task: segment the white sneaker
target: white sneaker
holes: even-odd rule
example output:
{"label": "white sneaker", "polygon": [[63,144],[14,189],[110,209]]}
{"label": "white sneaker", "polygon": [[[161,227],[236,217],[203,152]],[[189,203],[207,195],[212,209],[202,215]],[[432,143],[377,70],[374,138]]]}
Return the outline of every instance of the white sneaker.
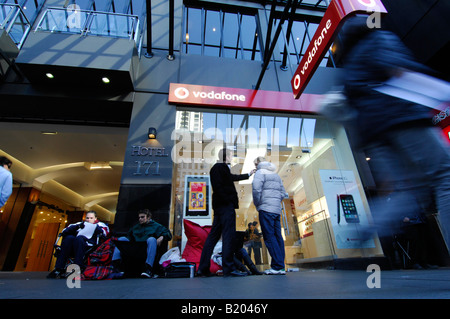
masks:
{"label": "white sneaker", "polygon": [[264,274],[269,275],[285,275],[286,273],[285,269],[276,270],[271,268],[271,269],[266,270],[265,269]]}

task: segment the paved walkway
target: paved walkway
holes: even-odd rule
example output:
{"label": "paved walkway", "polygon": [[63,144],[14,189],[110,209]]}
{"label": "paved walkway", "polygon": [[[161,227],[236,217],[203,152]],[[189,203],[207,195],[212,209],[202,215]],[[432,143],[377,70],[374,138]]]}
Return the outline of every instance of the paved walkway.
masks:
{"label": "paved walkway", "polygon": [[290,299],[450,299],[450,268],[442,268],[435,270],[391,270],[381,271],[379,275],[360,270],[301,270],[297,272],[290,272],[283,276],[250,276],[239,278],[234,277],[184,278],[171,278],[145,279],[135,278],[94,281],[79,281],[80,288],[69,288],[65,279],[45,279],[47,273],[39,272],[0,272],[0,299],[177,299],[182,300],[207,299],[211,300],[228,299],[250,300],[271,299],[277,300]]}
{"label": "paved walkway", "polygon": [[0,272],[0,307],[5,314],[11,310],[15,317],[34,316],[38,313],[46,313],[51,316],[60,315],[64,318],[81,318],[83,313],[90,317],[106,318],[148,316],[157,313],[158,317],[170,319],[175,318],[241,318],[254,317],[261,318],[304,317],[322,318],[339,314],[367,316],[371,314],[409,316],[417,316],[424,310],[430,314],[438,315],[443,311],[448,312],[450,294],[450,267],[434,270],[389,270],[373,273],[360,270],[302,270],[288,273],[284,276],[251,276],[240,278],[231,277],[189,278],[171,278],[145,279],[135,278],[97,281],[79,281],[80,288],[69,288],[65,279],[46,279],[47,272]]}

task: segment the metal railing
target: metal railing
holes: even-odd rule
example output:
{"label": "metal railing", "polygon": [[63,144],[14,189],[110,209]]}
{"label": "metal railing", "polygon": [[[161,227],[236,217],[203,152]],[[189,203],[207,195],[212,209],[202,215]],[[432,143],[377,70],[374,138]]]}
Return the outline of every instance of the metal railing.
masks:
{"label": "metal railing", "polygon": [[4,29],[9,35],[19,49],[21,48],[25,40],[31,29],[31,25],[20,5],[7,3],[5,4],[0,4],[0,29]]}
{"label": "metal railing", "polygon": [[127,38],[134,41],[139,47],[141,34],[138,16],[126,14],[85,10],[80,10],[75,7],[63,8],[56,8],[52,7],[46,9],[45,13],[43,14],[36,27],[35,31],[44,31],[75,34],[80,34],[80,36],[86,36],[90,35],[111,37],[120,38]]}

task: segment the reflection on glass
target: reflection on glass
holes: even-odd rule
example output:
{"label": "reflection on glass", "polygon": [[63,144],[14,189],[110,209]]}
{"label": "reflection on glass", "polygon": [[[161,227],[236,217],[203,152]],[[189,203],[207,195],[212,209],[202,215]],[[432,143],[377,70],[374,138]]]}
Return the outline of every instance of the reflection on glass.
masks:
{"label": "reflection on glass", "polygon": [[[261,114],[224,111],[219,112],[178,110],[177,115],[177,130],[183,130],[183,137],[194,138],[194,143],[184,146],[191,147],[192,156],[188,154],[188,160],[178,164],[174,161],[176,175],[174,175],[175,201],[182,201],[184,194],[184,175],[208,175],[211,168],[217,160],[218,151],[225,146],[233,150],[232,172],[236,174],[246,173],[254,168],[254,159],[258,156],[264,156],[277,166],[277,170],[289,195],[283,202],[282,230],[286,252],[286,264],[293,265],[300,263],[303,259],[334,255],[334,251],[330,231],[326,202],[319,190],[321,181],[317,180],[316,163],[327,163],[322,169],[336,169],[332,148],[331,137],[326,124],[317,125],[317,118],[265,113]],[[236,212],[237,230],[245,231],[249,222],[258,221],[258,214],[252,202],[252,179],[235,183],[239,198],[239,208]],[[203,143],[199,146],[196,142],[198,131],[193,129],[193,123],[196,119],[202,123],[203,133]],[[261,249],[261,267],[269,268],[270,258],[263,242]],[[310,154],[301,152],[306,146],[311,150]],[[271,137],[275,137],[274,144]],[[175,150],[179,142],[176,141]]]}
{"label": "reflection on glass", "polygon": [[[278,46],[281,58],[283,56],[285,48],[288,48],[289,59],[291,64],[298,64],[303,57],[310,43],[311,38],[313,37],[318,27],[318,23],[314,23],[303,21],[293,21],[289,41],[286,41],[286,37],[280,37],[278,40]],[[320,62],[320,66],[326,67],[329,59],[332,59],[328,51],[327,51],[324,57]],[[283,25],[283,31],[286,36],[287,30],[286,25]],[[277,27],[279,20],[276,20],[275,25]]]}
{"label": "reflection on glass", "polygon": [[210,10],[205,13],[206,20],[205,29],[205,45],[208,46],[218,46],[220,45],[221,31],[220,16],[218,11],[212,11]]}
{"label": "reflection on glass", "polygon": [[300,131],[302,120],[303,119],[297,118],[289,118],[289,127],[288,132],[287,145],[288,147],[299,146],[300,135]]}
{"label": "reflection on glass", "polygon": [[313,147],[314,139],[314,132],[316,123],[316,119],[304,119],[303,122],[301,134],[301,146],[304,147]]}
{"label": "reflection on glass", "polygon": [[184,52],[188,54],[197,54],[238,59],[257,60],[261,60],[261,48],[257,34],[256,12],[253,14],[247,14],[232,12],[218,11],[210,9],[185,7],[184,20],[185,35],[183,39]]}
{"label": "reflection on glass", "polygon": [[272,145],[286,145],[287,132],[287,128],[288,118],[286,117],[276,117],[275,120],[275,127],[279,129],[279,135],[277,140],[275,137],[274,141],[274,144]]}

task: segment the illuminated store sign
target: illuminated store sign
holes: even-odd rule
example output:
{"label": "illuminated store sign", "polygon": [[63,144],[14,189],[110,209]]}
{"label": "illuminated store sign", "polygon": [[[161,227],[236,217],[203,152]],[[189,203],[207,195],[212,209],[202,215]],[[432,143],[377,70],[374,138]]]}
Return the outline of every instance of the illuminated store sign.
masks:
{"label": "illuminated store sign", "polygon": [[233,88],[207,86],[171,83],[169,91],[169,103],[188,105],[220,107],[260,110],[312,113],[316,113],[319,99],[321,99],[321,95],[309,94],[305,94],[298,100],[292,98],[292,94],[288,92],[269,91]]}
{"label": "illuminated store sign", "polygon": [[[300,62],[296,71],[291,81],[292,90],[296,99],[298,99],[306,87],[337,34],[345,19],[356,13],[362,13],[370,15],[384,13],[388,13],[380,0],[332,0],[321,21],[307,49],[305,54]],[[372,25],[371,16],[368,19],[368,27],[377,27],[377,25]]]}

